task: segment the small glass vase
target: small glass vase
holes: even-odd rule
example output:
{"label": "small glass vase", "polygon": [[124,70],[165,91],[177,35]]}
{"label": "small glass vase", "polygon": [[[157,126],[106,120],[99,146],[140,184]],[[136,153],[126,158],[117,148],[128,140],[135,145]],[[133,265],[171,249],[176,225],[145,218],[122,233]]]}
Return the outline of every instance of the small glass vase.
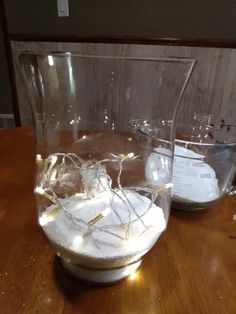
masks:
{"label": "small glass vase", "polygon": [[174,133],[174,117],[182,94],[193,69],[194,61],[189,59],[173,58],[139,58],[108,56],[79,55],[70,53],[56,54],[24,54],[18,54],[17,64],[26,87],[26,91],[30,101],[37,138],[37,171],[35,185],[38,213],[38,222],[67,270],[76,277],[95,283],[107,284],[115,282],[129,275],[140,266],[143,256],[151,249],[167,226],[170,208],[171,196]]}
{"label": "small glass vase", "polygon": [[232,183],[234,179],[236,171],[236,125],[230,124],[222,118],[215,117],[214,114],[198,113],[194,113],[190,124],[178,124],[176,133],[174,157],[173,172],[172,208],[188,211],[194,211],[206,209],[216,204],[227,194],[231,195],[235,194],[235,187]]}

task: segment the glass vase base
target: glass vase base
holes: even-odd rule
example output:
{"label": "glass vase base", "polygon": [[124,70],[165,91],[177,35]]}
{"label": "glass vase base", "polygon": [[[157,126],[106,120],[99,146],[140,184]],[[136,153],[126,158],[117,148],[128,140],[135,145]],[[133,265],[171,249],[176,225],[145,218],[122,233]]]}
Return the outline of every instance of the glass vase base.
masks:
{"label": "glass vase base", "polygon": [[135,272],[139,267],[141,264],[142,260],[136,262],[124,267],[113,269],[106,269],[108,270],[100,269],[92,269],[86,268],[76,265],[74,265],[67,261],[63,259],[61,259],[63,265],[67,272],[71,274],[74,277],[81,280],[86,281],[92,284],[103,285],[107,285],[115,283],[121,280]]}
{"label": "glass vase base", "polygon": [[172,200],[171,207],[174,209],[184,211],[192,211],[192,212],[196,211],[200,211],[206,209],[215,205],[219,200],[220,199],[216,199],[216,200],[205,202],[198,202],[180,201]]}

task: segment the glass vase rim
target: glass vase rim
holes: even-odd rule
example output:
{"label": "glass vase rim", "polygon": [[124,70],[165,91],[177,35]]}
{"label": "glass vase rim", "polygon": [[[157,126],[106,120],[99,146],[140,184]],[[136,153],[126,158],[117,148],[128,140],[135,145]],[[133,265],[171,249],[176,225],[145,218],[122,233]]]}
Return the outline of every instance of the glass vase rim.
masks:
{"label": "glass vase rim", "polygon": [[18,51],[17,53],[18,57],[20,55],[45,56],[46,58],[47,56],[58,57],[73,57],[84,58],[111,59],[124,60],[145,61],[158,61],[174,63],[175,62],[190,63],[193,67],[194,63],[195,65],[196,59],[189,57],[164,56],[159,57],[137,56],[130,56],[126,55],[126,56],[117,55],[101,54],[97,54],[81,53],[65,51],[66,52],[58,51],[31,51],[25,50],[23,51]]}
{"label": "glass vase rim", "polygon": [[187,143],[189,145],[203,146],[208,147],[222,147],[224,146],[229,147],[236,146],[236,141],[228,142],[216,142],[210,143],[202,142],[198,142],[190,140],[186,140],[176,139],[174,141],[174,145],[178,144],[179,143]]}
{"label": "glass vase rim", "polygon": [[[187,143],[191,145],[211,146],[232,146],[236,145],[236,139],[231,140],[233,141],[219,142],[214,142],[210,143],[206,142],[199,142],[192,140],[184,140],[176,138],[175,137],[175,142],[180,143]],[[221,127],[217,127],[213,125],[209,124],[201,125],[202,124],[190,125],[192,124],[187,125],[183,123],[184,124],[180,124],[176,123],[177,124],[176,131],[179,129],[184,128],[191,128],[191,127],[195,129],[202,130],[216,131],[222,131],[223,128]],[[235,131],[236,129],[236,125],[234,124],[225,124],[224,127],[229,127],[234,129]]]}

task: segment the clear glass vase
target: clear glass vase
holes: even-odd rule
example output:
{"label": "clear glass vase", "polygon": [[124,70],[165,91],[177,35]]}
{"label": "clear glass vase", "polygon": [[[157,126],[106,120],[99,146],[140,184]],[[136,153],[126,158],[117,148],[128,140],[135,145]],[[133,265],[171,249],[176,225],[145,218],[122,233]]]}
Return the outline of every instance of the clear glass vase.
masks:
{"label": "clear glass vase", "polygon": [[108,56],[79,55],[70,53],[58,54],[25,54],[18,54],[17,62],[31,106],[33,119],[37,137],[37,172],[35,184],[39,223],[66,269],[75,276],[96,283],[111,283],[126,277],[138,268],[144,254],[151,249],[167,226],[171,197],[174,133],[174,117],[182,94],[193,69],[194,61],[189,59],[173,58],[139,58]]}
{"label": "clear glass vase", "polygon": [[236,171],[236,125],[230,124],[222,118],[218,120],[213,114],[195,113],[194,112],[191,123],[177,124],[174,155],[173,172],[172,208],[188,211],[193,211],[205,209],[211,207],[217,203],[227,194],[231,195],[235,194],[235,187],[232,183],[234,179]]}

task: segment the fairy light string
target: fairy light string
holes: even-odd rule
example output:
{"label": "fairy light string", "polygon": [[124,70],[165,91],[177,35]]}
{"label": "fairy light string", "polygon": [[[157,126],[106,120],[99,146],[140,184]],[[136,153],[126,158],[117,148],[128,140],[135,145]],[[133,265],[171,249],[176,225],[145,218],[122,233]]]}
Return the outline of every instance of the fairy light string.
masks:
{"label": "fairy light string", "polygon": [[[168,183],[158,187],[140,187],[132,186],[124,188],[121,183],[121,178],[123,171],[123,163],[133,161],[141,157],[136,155],[132,152],[126,155],[122,154],[110,154],[111,158],[107,158],[99,161],[85,161],[74,153],[56,153],[49,156],[43,160],[40,155],[36,155],[36,164],[40,167],[39,184],[35,189],[35,193],[44,197],[54,204],[54,208],[39,218],[40,224],[43,225],[55,218],[60,209],[73,225],[73,226],[84,230],[83,237],[96,231],[106,233],[122,240],[129,240],[129,231],[130,225],[138,221],[143,227],[145,233],[152,225],[146,225],[143,219],[155,202],[159,193],[171,188],[172,184]],[[81,177],[84,190],[84,194],[88,200],[97,199],[105,193],[108,193],[110,200],[110,207],[106,207],[97,215],[88,221],[75,217],[72,213],[68,211],[66,205],[60,201],[53,188],[63,177],[67,172],[71,165],[79,171]],[[142,192],[150,195],[151,201],[147,209],[141,214],[137,213],[133,205],[127,196],[128,192]],[[117,163],[119,167],[116,181],[118,188],[112,188],[112,178],[107,174],[105,164],[108,162]],[[128,214],[126,221],[123,221],[118,211],[113,205],[115,197],[124,204]],[[96,226],[98,222],[111,213],[112,211],[120,223],[100,226]],[[119,229],[119,233],[114,231]],[[134,217],[131,219],[133,213]]]}

